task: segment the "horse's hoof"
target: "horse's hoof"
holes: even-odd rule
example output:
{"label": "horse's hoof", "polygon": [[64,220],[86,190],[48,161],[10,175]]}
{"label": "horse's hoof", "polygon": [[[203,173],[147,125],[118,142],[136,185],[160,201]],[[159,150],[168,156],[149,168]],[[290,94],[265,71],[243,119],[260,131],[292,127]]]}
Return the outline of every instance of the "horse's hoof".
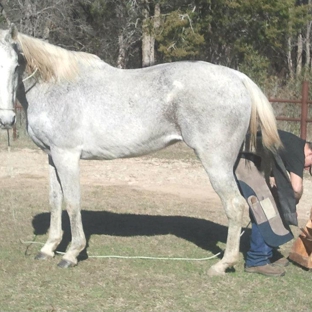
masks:
{"label": "horse's hoof", "polygon": [[46,254],[42,252],[40,252],[35,256],[35,260],[47,260],[52,258],[51,256]]}
{"label": "horse's hoof", "polygon": [[225,274],[225,272],[223,270],[219,270],[213,266],[208,270],[208,275],[211,276],[224,276]]}
{"label": "horse's hoof", "polygon": [[57,266],[61,268],[67,268],[74,267],[76,264],[68,260],[62,259],[58,264]]}

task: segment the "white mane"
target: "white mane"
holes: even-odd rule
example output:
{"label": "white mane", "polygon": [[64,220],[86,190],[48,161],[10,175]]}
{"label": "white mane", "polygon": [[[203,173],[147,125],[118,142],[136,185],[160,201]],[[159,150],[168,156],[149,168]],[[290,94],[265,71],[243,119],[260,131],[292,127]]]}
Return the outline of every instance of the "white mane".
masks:
{"label": "white mane", "polygon": [[95,55],[83,52],[70,51],[65,49],[48,43],[42,40],[18,33],[17,42],[22,53],[27,63],[26,67],[26,71],[30,74],[36,71],[37,77],[44,81],[50,81],[71,80],[80,75],[81,75],[81,67],[88,67],[90,66],[95,67],[100,59]]}

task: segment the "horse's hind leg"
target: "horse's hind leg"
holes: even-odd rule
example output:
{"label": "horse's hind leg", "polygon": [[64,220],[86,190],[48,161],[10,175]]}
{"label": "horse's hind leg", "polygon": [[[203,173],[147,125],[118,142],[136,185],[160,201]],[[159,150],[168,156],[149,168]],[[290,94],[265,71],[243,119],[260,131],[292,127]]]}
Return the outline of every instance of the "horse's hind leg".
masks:
{"label": "horse's hind leg", "polygon": [[54,256],[54,252],[57,247],[62,239],[62,226],[61,222],[62,214],[62,205],[63,195],[60,183],[58,178],[56,169],[52,160],[49,155],[49,167],[50,189],[50,193],[49,200],[51,211],[50,223],[49,236],[47,241],[38,254],[35,259],[44,260]]}
{"label": "horse's hind leg", "polygon": [[221,200],[228,219],[228,233],[225,252],[223,258],[217,263],[210,268],[209,273],[211,275],[218,275],[223,274],[228,267],[231,267],[238,262],[239,254],[239,246],[241,226],[244,208],[246,207],[246,203],[244,199],[240,194],[234,177],[233,169],[235,157],[228,157],[223,154],[214,152],[212,153],[203,153],[196,151],[205,169],[209,176],[212,186],[219,196]]}

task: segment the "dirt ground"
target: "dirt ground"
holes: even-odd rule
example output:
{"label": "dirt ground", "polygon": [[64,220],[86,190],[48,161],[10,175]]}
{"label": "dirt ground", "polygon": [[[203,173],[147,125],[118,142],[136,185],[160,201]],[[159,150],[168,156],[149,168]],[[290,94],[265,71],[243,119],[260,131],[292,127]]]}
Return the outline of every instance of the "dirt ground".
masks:
{"label": "dirt ground", "polygon": [[[293,264],[288,266],[285,278],[272,278],[244,273],[244,257],[249,245],[248,212],[244,213],[243,228],[247,235],[242,235],[238,264],[222,278],[208,276],[207,271],[219,258],[213,258],[206,261],[175,261],[103,258],[110,255],[192,258],[208,258],[222,252],[225,246],[227,229],[227,221],[219,199],[212,189],[203,168],[189,150],[172,147],[155,155],[138,158],[109,161],[81,161],[82,198],[84,229],[86,234],[88,259],[81,258],[77,267],[69,270],[60,270],[57,265],[61,258],[59,254],[47,261],[33,261],[34,257],[46,240],[49,225],[48,192],[48,169],[47,156],[38,149],[17,147],[18,142],[12,142],[12,148],[10,153],[0,144],[0,238],[0,293],[1,311],[126,311],[207,311],[252,311],[261,301],[261,311],[308,311],[310,307],[310,288],[302,286],[302,281],[311,280],[310,273]],[[301,225],[305,223],[310,209],[309,195],[312,188],[311,181],[308,177],[305,181],[305,194],[298,208]],[[64,240],[57,251],[65,251],[70,241],[70,231],[67,214],[63,213]],[[292,245],[292,240],[282,246],[279,251],[286,256]],[[273,291],[282,287],[282,291]]]}
{"label": "dirt ground", "polygon": [[[159,192],[166,194],[173,194],[182,197],[199,200],[209,201],[210,209],[213,204],[219,211],[221,205],[220,200],[210,185],[209,180],[201,164],[197,161],[170,159],[162,159],[149,156],[139,158],[121,159],[110,161],[81,161],[81,181],[82,185],[120,186],[124,185],[143,190]],[[6,178],[6,182],[12,184],[12,186],[21,187],[22,181],[32,179],[40,180],[48,185],[48,168],[47,157],[44,153],[37,149],[23,148],[20,149],[16,148],[9,152],[2,149],[0,153],[0,178]],[[307,175],[305,175],[304,184],[304,194],[297,208],[299,222],[301,225],[305,224],[309,216],[311,204],[310,198],[312,189],[312,179]]]}

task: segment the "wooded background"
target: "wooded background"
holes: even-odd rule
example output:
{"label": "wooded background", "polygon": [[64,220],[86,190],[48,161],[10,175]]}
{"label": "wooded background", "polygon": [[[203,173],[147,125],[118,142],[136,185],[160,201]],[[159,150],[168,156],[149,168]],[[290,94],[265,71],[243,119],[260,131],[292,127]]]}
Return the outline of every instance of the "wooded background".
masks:
{"label": "wooded background", "polygon": [[312,0],[149,0],[1,0],[0,26],[5,29],[11,22],[15,23],[20,31],[29,35],[47,40],[66,49],[84,51],[96,54],[109,64],[123,68],[137,68],[159,63],[183,60],[203,60],[237,69],[247,74],[265,89],[269,84],[270,96],[276,96],[280,88],[288,88],[289,82],[310,80],[312,68],[311,57],[311,44]]}

